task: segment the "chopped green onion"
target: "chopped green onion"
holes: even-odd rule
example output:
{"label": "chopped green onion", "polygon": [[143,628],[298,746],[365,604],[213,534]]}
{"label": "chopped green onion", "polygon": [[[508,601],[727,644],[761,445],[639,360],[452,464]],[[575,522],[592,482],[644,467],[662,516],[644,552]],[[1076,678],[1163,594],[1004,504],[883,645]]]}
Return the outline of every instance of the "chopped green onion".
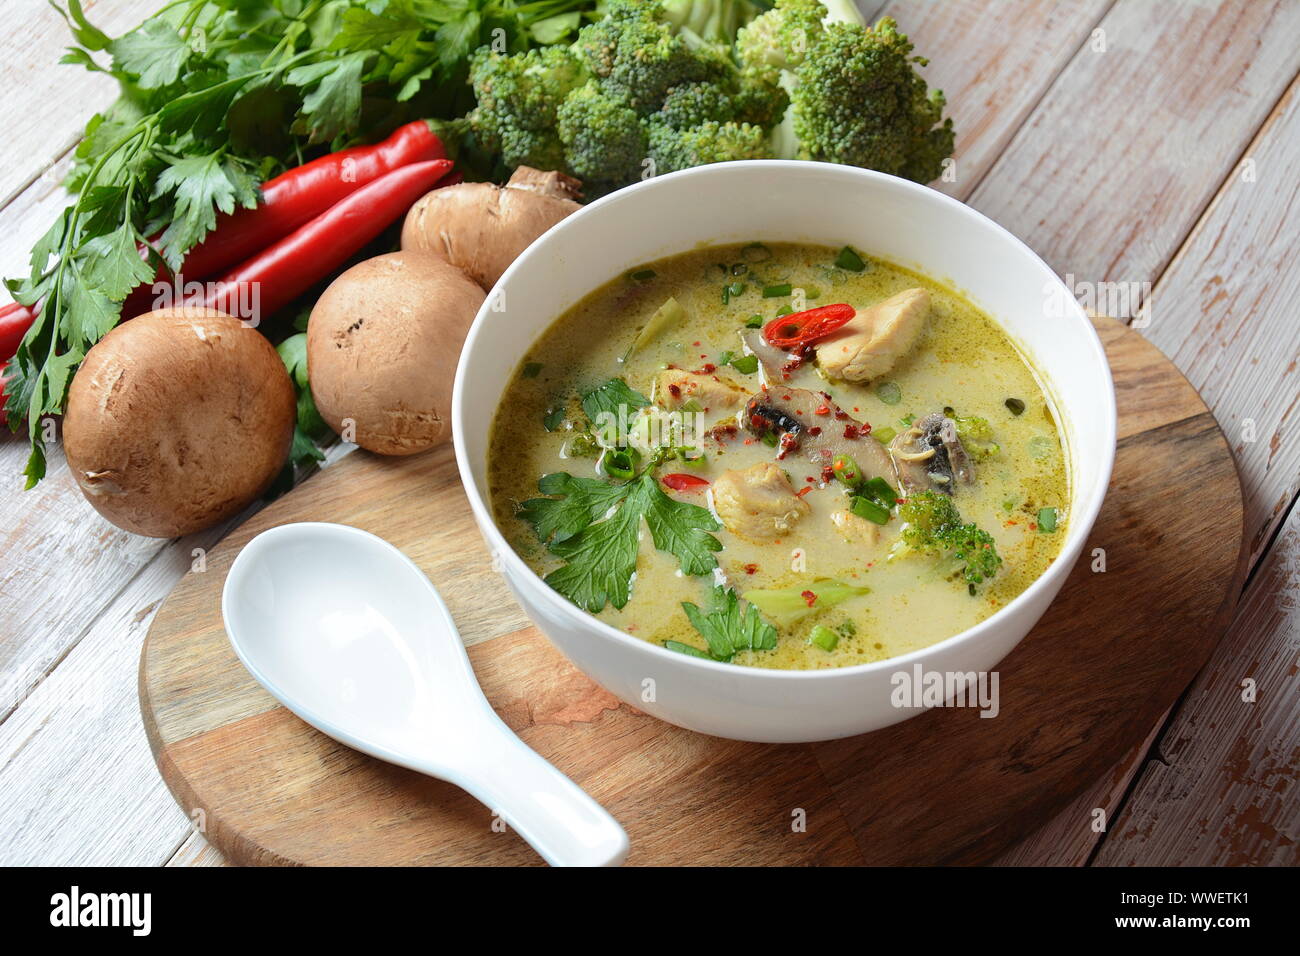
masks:
{"label": "chopped green onion", "polygon": [[683,403],[679,408],[680,411],[691,413],[696,413],[704,410],[697,400],[692,398]]}
{"label": "chopped green onion", "polygon": [[563,422],[565,418],[566,408],[563,406],[558,406],[548,410],[543,419],[543,423],[547,432],[554,432]]}
{"label": "chopped green onion", "polygon": [[672,651],[690,656],[708,660],[713,660],[712,655],[696,647],[676,641],[670,640],[664,641],[664,647]]}
{"label": "chopped green onion", "polygon": [[876,393],[880,401],[888,405],[896,405],[900,403],[902,395],[900,386],[894,382],[885,382],[877,386]]}
{"label": "chopped green onion", "polygon": [[788,315],[793,314],[794,310],[790,305],[784,305],[776,312],[776,317],[782,317]]}
{"label": "chopped green onion", "polygon": [[839,636],[836,632],[818,623],[812,629],[809,636],[809,642],[828,652],[835,650],[839,640]]}
{"label": "chopped green onion", "polygon": [[888,426],[872,429],[871,435],[878,441],[883,444],[887,444],[893,440],[897,433],[894,429]]}
{"label": "chopped green onion", "polygon": [[766,286],[763,290],[763,297],[768,298],[785,297],[791,295],[792,291],[792,285],[788,282]]}
{"label": "chopped green onion", "polygon": [[761,328],[763,324],[763,320],[761,314],[752,314],[746,321],[745,326],[752,329]]}
{"label": "chopped green onion", "polygon": [[944,406],[943,411],[944,416],[951,418],[955,415],[955,411],[952,406]]}
{"label": "chopped green onion", "polygon": [[605,474],[614,478],[627,480],[635,477],[637,465],[640,459],[640,454],[634,449],[629,448],[625,449],[608,449],[601,460],[601,466]]}
{"label": "chopped green onion", "polygon": [[900,419],[899,422],[903,427],[911,427],[915,420],[915,415],[911,413]]}
{"label": "chopped green onion", "polygon": [[722,300],[724,304],[728,304],[731,299],[744,293],[747,287],[745,283],[737,281],[724,286],[722,294]]}
{"label": "chopped green onion", "polygon": [[763,443],[771,447],[775,447],[778,443],[777,435],[773,432],[769,431],[762,436]]}
{"label": "chopped green onion", "polygon": [[758,359],[756,355],[748,355],[744,356],[734,357],[729,361],[731,366],[743,374],[753,374],[757,371],[758,365]]}
{"label": "chopped green onion", "polygon": [[876,476],[867,481],[863,487],[863,492],[872,499],[880,503],[888,508],[892,508],[899,500],[897,493],[887,480],[882,477]]}
{"label": "chopped green onion", "polygon": [[854,249],[846,245],[839,253],[834,263],[838,268],[854,272],[863,272],[866,267],[866,262]]}
{"label": "chopped green onion", "polygon": [[752,263],[764,261],[772,258],[772,253],[766,246],[758,242],[754,242],[747,245],[741,249],[741,255],[747,262]]}
{"label": "chopped green onion", "polygon": [[542,363],[532,362],[524,364],[521,375],[525,378],[536,378],[544,367]]}
{"label": "chopped green onion", "polygon": [[707,465],[707,455],[703,452],[693,455],[686,454],[697,450],[692,448],[682,448],[678,450],[679,452],[679,457],[685,467],[696,470],[703,470]]}
{"label": "chopped green onion", "polygon": [[733,354],[730,350],[726,350],[719,355],[716,364],[719,366],[727,366],[731,361]]}
{"label": "chopped green onion", "polygon": [[1004,404],[1015,416],[1020,416],[1025,411],[1026,407],[1025,402],[1017,398],[1007,398]]}
{"label": "chopped green onion", "polygon": [[862,482],[862,472],[854,458],[847,455],[837,455],[834,460],[832,470],[836,478],[850,488],[857,488]]}
{"label": "chopped green onion", "polygon": [[638,282],[645,282],[654,279],[657,274],[654,270],[648,269],[644,269],[630,273],[628,278]]}
{"label": "chopped green onion", "polygon": [[1038,528],[1040,532],[1049,533],[1056,531],[1058,518],[1057,509],[1053,507],[1039,509],[1038,516]]}
{"label": "chopped green onion", "polygon": [[853,514],[879,525],[886,525],[890,518],[890,512],[888,508],[866,497],[854,496],[850,509]]}

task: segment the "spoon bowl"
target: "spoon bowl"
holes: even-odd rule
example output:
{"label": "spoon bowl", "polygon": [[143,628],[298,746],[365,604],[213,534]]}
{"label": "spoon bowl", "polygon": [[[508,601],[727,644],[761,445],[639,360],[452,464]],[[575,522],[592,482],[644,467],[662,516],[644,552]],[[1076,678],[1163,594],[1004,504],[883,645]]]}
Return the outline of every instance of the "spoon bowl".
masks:
{"label": "spoon bowl", "polygon": [[250,541],[234,561],[223,589],[222,608],[228,638],[241,662],[272,695],[304,721],[343,744],[380,759],[451,782],[470,792],[500,815],[550,863],[558,865],[616,865],[627,855],[627,835],[615,820],[572,781],[529,748],[500,720],[481,692],[455,624],[441,596],[420,569],[396,548],[368,532],[334,523],[296,523],[267,530]]}

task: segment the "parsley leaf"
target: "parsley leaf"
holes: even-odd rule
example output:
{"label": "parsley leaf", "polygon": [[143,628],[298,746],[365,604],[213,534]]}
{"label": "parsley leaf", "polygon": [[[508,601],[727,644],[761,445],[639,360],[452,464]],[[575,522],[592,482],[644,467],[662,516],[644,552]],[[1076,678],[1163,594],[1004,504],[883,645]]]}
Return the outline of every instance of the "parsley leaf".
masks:
{"label": "parsley leaf", "polygon": [[[676,556],[684,574],[703,575],[717,566],[713,554],[723,546],[710,532],[718,529],[718,524],[706,508],[674,500],[663,492],[654,477],[645,473],[622,486],[560,473],[543,477],[538,488],[546,494],[562,496],[525,502],[519,515],[532,524],[553,553],[565,559],[566,564],[544,577],[547,584],[587,611],[597,613],[608,603],[622,609],[629,599],[640,546],[642,520],[648,526],[655,546]],[[611,516],[597,520],[614,506]]]}
{"label": "parsley leaf", "polygon": [[164,256],[172,269],[179,269],[185,253],[202,239],[215,226],[217,210],[227,214],[233,211],[237,203],[250,208],[256,205],[258,194],[250,179],[233,164],[222,161],[218,153],[181,159],[164,168],[159,176],[152,195],[154,199],[170,194],[174,195],[175,209],[174,218],[163,234],[160,243]]}
{"label": "parsley leaf", "polygon": [[591,422],[596,422],[601,413],[607,413],[617,417],[620,406],[632,409],[649,406],[650,402],[645,396],[634,390],[621,378],[613,378],[582,394],[581,403],[584,411]]}
{"label": "parsley leaf", "polygon": [[150,90],[168,86],[176,82],[193,49],[170,24],[161,19],[149,19],[138,28],[111,42],[109,46],[116,68],[137,77],[136,84],[143,89]]}
{"label": "parsley leaf", "polygon": [[91,238],[84,245],[82,250],[87,260],[86,281],[113,302],[121,302],[136,286],[154,280],[155,272],[138,252],[136,232],[129,222],[125,222],[113,232]]}
{"label": "parsley leaf", "polygon": [[544,495],[561,497],[546,497],[529,499],[520,505],[519,516],[533,525],[538,537],[548,545],[557,544],[577,534],[604,515],[627,495],[628,487],[592,478],[575,477],[565,473],[554,473],[541,477],[538,488]]}
{"label": "parsley leaf", "polygon": [[763,620],[757,607],[748,604],[742,611],[737,594],[732,588],[714,587],[711,607],[705,613],[693,603],[683,601],[682,606],[693,627],[706,639],[712,659],[729,662],[736,652],[744,650],[771,650],[777,646],[777,633],[775,628]]}
{"label": "parsley leaf", "polygon": [[369,54],[358,51],[333,60],[296,68],[289,72],[286,79],[289,84],[312,90],[304,97],[302,113],[307,117],[306,126],[312,142],[329,142],[343,132],[353,132],[360,122],[362,93],[362,73]]}

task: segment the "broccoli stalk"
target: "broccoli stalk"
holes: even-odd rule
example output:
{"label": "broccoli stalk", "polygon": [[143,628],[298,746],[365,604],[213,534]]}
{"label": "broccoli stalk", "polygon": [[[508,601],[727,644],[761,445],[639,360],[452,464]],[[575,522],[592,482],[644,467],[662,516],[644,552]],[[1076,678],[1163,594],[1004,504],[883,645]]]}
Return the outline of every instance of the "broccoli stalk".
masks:
{"label": "broccoli stalk", "polygon": [[900,531],[900,541],[891,552],[891,558],[911,552],[946,559],[961,567],[962,574],[973,594],[975,587],[996,574],[1002,562],[991,535],[972,523],[964,523],[951,497],[932,491],[924,491],[908,497],[899,507],[899,516],[904,523]]}

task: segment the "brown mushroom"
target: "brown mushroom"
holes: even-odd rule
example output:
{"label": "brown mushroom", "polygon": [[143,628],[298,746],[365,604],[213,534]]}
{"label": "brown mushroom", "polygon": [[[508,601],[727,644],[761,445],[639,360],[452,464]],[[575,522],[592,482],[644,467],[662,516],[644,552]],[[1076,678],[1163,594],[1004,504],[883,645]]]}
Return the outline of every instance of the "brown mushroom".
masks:
{"label": "brown mushroom", "polygon": [[521,166],[504,188],[490,183],[463,183],[434,190],[417,201],[408,213],[401,234],[401,249],[428,252],[461,268],[485,290],[490,289],[519,254],[551,227],[582,207],[570,197],[578,194],[575,180]]}
{"label": "brown mushroom", "polygon": [[353,266],[333,281],[316,303],[309,320],[307,345],[309,382],[320,415],[337,433],[369,450],[387,455],[407,455],[419,452],[450,438],[450,408],[454,373],[463,341],[484,299],[484,291],[457,268],[430,254],[409,250],[375,257]]}
{"label": "brown mushroom", "polygon": [[107,519],[125,530],[154,537],[172,537],[201,530],[236,515],[265,491],[284,465],[293,438],[296,410],[294,387],[276,351],[261,333],[225,313],[201,307],[158,310],[117,326],[90,350],[70,386],[63,428],[64,447],[70,470],[87,500]]}

